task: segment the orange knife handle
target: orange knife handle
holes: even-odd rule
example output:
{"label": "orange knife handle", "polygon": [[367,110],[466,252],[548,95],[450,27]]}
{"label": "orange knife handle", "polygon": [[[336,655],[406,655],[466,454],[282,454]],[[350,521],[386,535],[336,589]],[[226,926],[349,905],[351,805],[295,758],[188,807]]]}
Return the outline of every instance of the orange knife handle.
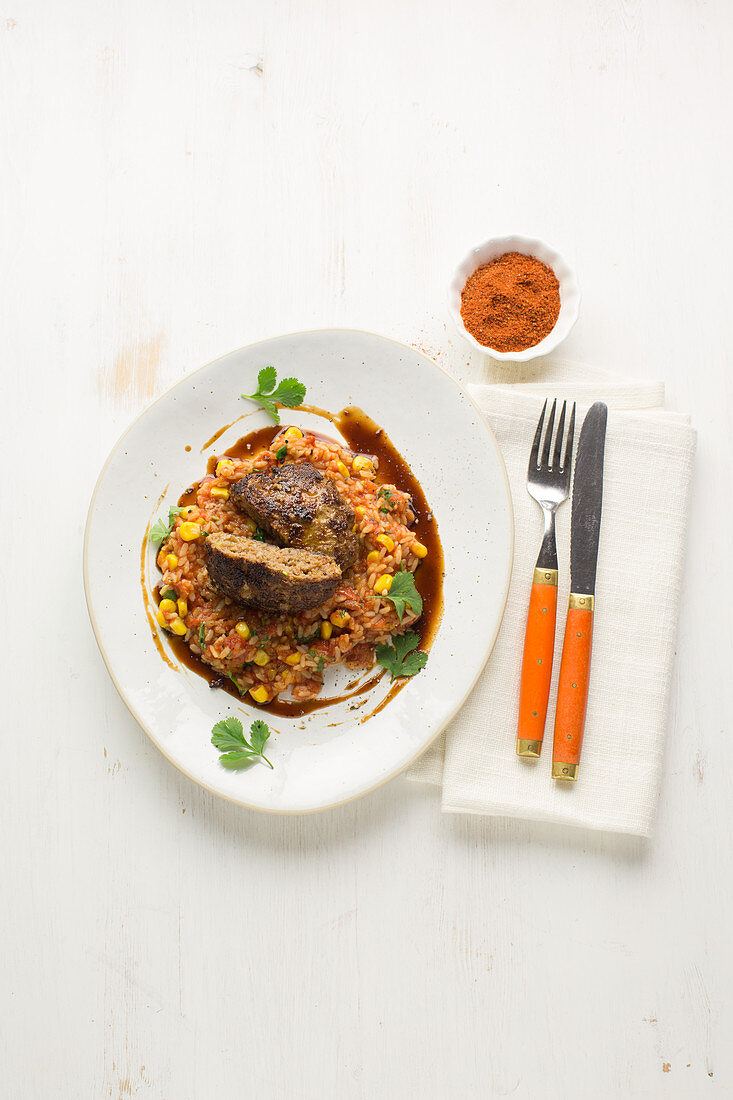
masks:
{"label": "orange knife handle", "polygon": [[[535,572],[535,580],[532,586],[526,628],[521,679],[517,747],[517,754],[523,756],[539,756],[543,739],[550,689],[554,650],[557,602],[557,573],[553,570],[545,571],[538,568]],[[544,583],[544,577],[553,577],[554,583]],[[537,580],[538,575],[543,575],[543,582]]]}
{"label": "orange knife handle", "polygon": [[592,595],[571,593],[565,631],[559,679],[554,734],[552,776],[557,779],[576,779],[582,746],[589,686],[593,629],[594,599]]}

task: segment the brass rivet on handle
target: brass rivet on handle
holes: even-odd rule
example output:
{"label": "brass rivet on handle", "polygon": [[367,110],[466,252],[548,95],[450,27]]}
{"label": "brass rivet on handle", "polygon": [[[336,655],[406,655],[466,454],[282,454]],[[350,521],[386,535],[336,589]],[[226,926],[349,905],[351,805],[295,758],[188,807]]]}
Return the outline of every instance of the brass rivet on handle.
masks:
{"label": "brass rivet on handle", "polygon": [[552,779],[575,781],[577,779],[579,766],[576,764],[569,764],[558,762],[553,762],[552,767]]}
{"label": "brass rivet on handle", "polygon": [[594,595],[590,594],[580,594],[571,592],[569,599],[569,609],[581,609],[590,611],[594,611]]}

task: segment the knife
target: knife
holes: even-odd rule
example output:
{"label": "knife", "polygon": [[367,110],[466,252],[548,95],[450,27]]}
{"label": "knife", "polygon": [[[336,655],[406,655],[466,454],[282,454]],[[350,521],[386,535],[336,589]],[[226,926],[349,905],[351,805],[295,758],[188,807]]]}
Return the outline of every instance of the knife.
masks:
{"label": "knife", "polygon": [[577,453],[572,503],[570,564],[571,586],[559,678],[554,733],[552,778],[562,780],[577,780],[584,728],[589,686],[595,595],[595,587],[602,504],[604,452],[608,409],[604,403],[598,401],[588,411],[581,430]]}

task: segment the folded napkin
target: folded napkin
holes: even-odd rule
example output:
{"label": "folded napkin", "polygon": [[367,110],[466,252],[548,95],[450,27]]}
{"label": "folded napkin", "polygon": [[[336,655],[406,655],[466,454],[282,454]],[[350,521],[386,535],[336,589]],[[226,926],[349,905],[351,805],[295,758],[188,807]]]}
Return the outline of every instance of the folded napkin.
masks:
{"label": "folded napkin", "polygon": [[[512,385],[499,381],[507,370],[496,365],[493,384],[468,386],[492,426],[507,468],[513,498],[515,525],[514,564],[506,611],[495,648],[471,696],[439,741],[408,771],[410,779],[441,784],[443,811],[520,817],[645,836],[650,835],[658,796],[683,565],[688,499],[696,435],[687,417],[664,409],[664,387],[561,361],[537,361],[512,367]],[[543,400],[555,397],[577,401],[576,446],[585,413],[593,402],[603,399],[609,407],[589,700],[579,777],[576,783],[559,783],[550,778],[555,701],[569,589],[570,500],[557,513],[559,581],[555,661],[543,752],[538,760],[520,758],[515,755],[522,651],[532,576],[544,529],[541,510],[525,490],[528,458]]]}

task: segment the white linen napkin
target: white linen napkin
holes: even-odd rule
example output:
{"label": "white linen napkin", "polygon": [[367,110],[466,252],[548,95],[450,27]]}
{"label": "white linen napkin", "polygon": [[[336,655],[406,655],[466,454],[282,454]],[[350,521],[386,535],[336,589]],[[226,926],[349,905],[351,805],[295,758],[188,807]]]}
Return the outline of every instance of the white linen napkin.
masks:
{"label": "white linen napkin", "polygon": [[[508,371],[496,365],[493,384],[467,387],[492,426],[507,467],[514,507],[515,529],[514,565],[506,611],[495,648],[470,698],[444,734],[408,771],[410,779],[441,784],[443,811],[520,817],[645,836],[650,835],[658,796],[684,556],[689,487],[696,436],[687,417],[664,409],[664,384],[642,382],[568,362],[539,360],[512,366],[512,385],[501,381]],[[541,510],[526,492],[526,476],[529,454],[543,400],[555,397],[577,401],[576,444],[585,413],[596,399],[609,406],[589,700],[578,782],[555,782],[550,777],[555,702],[569,590],[570,499],[557,512],[559,581],[555,660],[543,751],[539,760],[519,758],[515,755],[522,651],[532,576],[544,529]]]}

